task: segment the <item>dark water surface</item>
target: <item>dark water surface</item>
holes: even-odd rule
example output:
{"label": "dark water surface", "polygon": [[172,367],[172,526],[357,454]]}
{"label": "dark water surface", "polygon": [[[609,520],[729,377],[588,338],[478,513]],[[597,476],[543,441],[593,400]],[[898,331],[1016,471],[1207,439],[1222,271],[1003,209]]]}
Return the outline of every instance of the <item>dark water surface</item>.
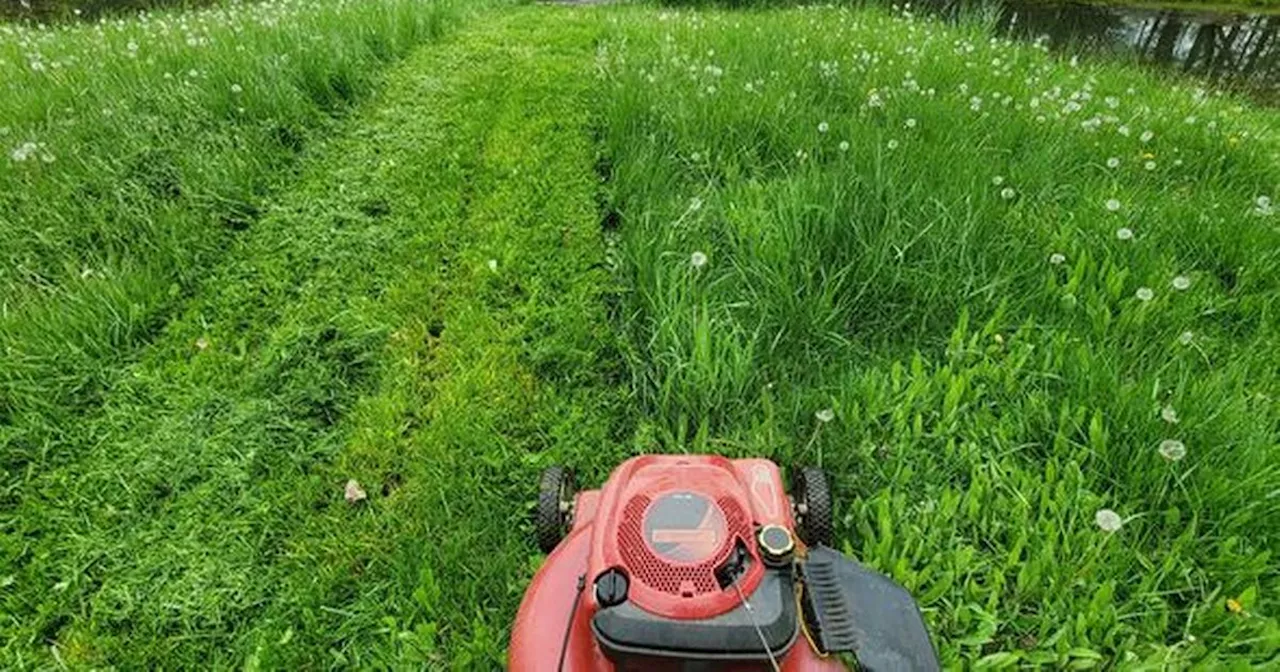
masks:
{"label": "dark water surface", "polygon": [[1047,39],[1051,46],[1086,53],[1104,50],[1133,56],[1155,67],[1193,74],[1223,87],[1242,89],[1270,103],[1280,102],[1280,15],[1224,10],[1206,10],[1042,2],[1035,0],[1006,0],[997,5],[981,4],[972,0],[914,0],[911,8],[948,17],[979,14],[993,17],[999,34],[1025,39]]}

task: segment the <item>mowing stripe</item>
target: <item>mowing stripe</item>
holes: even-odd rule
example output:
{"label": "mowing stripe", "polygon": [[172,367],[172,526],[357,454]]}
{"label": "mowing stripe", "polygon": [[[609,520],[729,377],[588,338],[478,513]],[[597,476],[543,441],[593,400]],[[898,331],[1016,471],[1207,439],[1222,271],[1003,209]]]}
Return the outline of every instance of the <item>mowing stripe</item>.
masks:
{"label": "mowing stripe", "polygon": [[[556,457],[572,461],[598,482],[631,433],[618,361],[601,299],[608,286],[598,225],[589,75],[598,23],[589,11],[530,7],[487,19],[445,44],[424,49],[391,74],[385,95],[308,165],[301,183],[240,240],[198,295],[106,397],[101,416],[86,422],[86,451],[75,463],[30,476],[3,544],[3,563],[15,569],[1,603],[4,667],[48,666],[54,656],[71,665],[294,667],[441,664],[491,668],[501,664],[509,619],[533,566],[527,510],[539,469]],[[370,497],[355,507],[343,502],[343,483],[357,478]]]}

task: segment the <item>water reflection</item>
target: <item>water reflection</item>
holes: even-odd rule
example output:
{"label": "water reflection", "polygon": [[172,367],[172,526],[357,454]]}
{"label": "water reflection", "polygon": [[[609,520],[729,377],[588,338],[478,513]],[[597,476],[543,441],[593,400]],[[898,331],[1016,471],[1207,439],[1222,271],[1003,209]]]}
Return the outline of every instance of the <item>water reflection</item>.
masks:
{"label": "water reflection", "polygon": [[[1034,0],[1010,0],[997,7],[996,26],[1001,34],[1030,39],[1045,38],[1054,46],[1073,46],[1087,50],[1110,49],[1136,53],[1142,61],[1206,77],[1221,85],[1244,88],[1274,102],[1280,101],[1280,15],[1076,4],[1048,4]],[[966,13],[990,11],[969,0],[916,0],[912,6],[953,17]]]}

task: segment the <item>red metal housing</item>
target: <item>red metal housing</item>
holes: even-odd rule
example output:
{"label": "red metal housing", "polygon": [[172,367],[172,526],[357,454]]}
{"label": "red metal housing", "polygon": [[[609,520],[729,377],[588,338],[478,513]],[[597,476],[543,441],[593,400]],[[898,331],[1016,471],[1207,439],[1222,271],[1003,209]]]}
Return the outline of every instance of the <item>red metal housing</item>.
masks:
{"label": "red metal housing", "polygon": [[[712,573],[738,543],[744,544],[755,561],[737,582],[745,595],[757,588],[764,570],[757,551],[754,530],[771,523],[794,529],[791,509],[777,465],[765,459],[732,460],[716,456],[645,455],[631,459],[618,466],[600,490],[580,492],[575,497],[573,528],[538,571],[524,597],[514,625],[508,657],[509,668],[518,671],[612,672],[616,668],[605,656],[592,633],[591,620],[597,610],[592,579],[611,567],[625,567],[631,577],[628,600],[647,611],[674,620],[704,619],[726,612],[741,603],[736,590],[722,590]],[[696,524],[667,529],[660,522],[663,498],[700,498],[714,503]],[[801,636],[780,662],[782,669],[792,672],[829,672],[846,669],[834,660],[821,658]],[[570,628],[562,669],[559,665],[566,627]],[[571,614],[581,578],[585,583],[576,611]]]}

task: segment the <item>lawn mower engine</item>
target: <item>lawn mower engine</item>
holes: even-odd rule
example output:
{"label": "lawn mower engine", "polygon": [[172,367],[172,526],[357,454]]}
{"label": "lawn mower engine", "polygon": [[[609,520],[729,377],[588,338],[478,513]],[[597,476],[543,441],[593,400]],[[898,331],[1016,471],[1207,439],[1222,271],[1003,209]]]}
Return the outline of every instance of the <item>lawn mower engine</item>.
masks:
{"label": "lawn mower engine", "polygon": [[536,526],[541,548],[550,554],[525,594],[513,629],[508,666],[515,671],[591,672],[644,670],[688,672],[774,670],[819,672],[846,669],[839,654],[851,656],[861,668],[872,670],[937,670],[939,664],[915,603],[903,588],[832,549],[832,501],[825,474],[811,467],[794,470],[791,496],[786,493],[777,464],[761,459],[731,460],[718,456],[645,455],[620,464],[600,490],[576,492],[571,472],[558,466],[546,470],[541,479]]}

